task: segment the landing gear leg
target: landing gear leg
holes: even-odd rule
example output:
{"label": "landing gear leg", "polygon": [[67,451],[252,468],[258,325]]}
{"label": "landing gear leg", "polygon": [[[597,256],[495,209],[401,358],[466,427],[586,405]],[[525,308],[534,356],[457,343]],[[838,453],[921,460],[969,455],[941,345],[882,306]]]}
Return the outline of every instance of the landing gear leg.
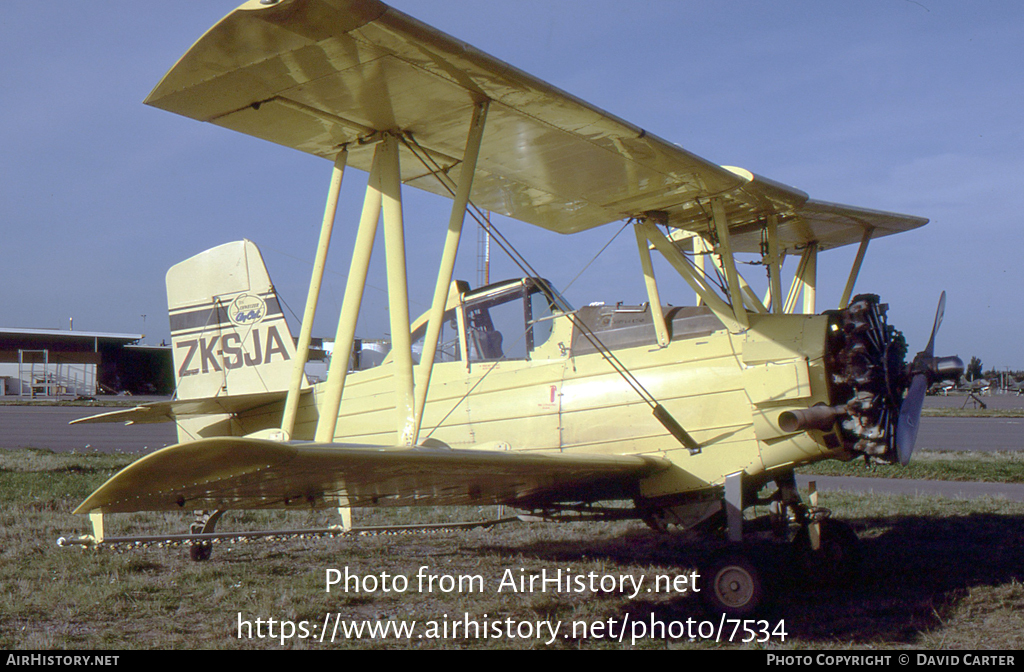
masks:
{"label": "landing gear leg", "polygon": [[725,477],[723,505],[726,516],[726,531],[731,547],[713,556],[710,563],[700,572],[700,597],[706,608],[713,612],[736,618],[745,618],[763,609],[768,601],[769,593],[764,562],[753,551],[753,547],[740,545],[744,540],[744,523],[743,516],[744,504],[743,471]]}
{"label": "landing gear leg", "polygon": [[777,490],[770,499],[771,523],[773,534],[779,539],[788,539],[790,532],[790,524],[794,522],[802,526],[806,526],[809,518],[807,507],[802,501],[796,484],[794,472],[791,471],[774,478]]}

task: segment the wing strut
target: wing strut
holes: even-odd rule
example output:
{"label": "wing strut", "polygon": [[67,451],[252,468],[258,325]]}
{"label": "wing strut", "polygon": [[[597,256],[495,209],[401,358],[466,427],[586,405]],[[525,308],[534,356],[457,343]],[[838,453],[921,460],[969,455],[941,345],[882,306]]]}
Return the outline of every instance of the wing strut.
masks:
{"label": "wing strut", "polygon": [[852,267],[850,273],[847,284],[845,288],[839,305],[839,309],[847,309],[855,283],[859,274],[862,264],[869,242],[874,231],[874,227],[868,227],[865,230]]}
{"label": "wing strut", "polygon": [[315,440],[321,442],[333,442],[351,351],[374,241],[380,217],[383,212],[392,350],[395,367],[395,383],[398,441],[399,445],[412,445],[414,426],[413,368],[409,322],[408,295],[398,140],[393,133],[382,133],[375,152],[338,325],[335,349],[328,376],[327,390],[316,429]]}
{"label": "wing strut", "polygon": [[[762,313],[767,313],[768,311],[764,304],[741,274],[736,269],[736,277],[738,281],[743,302],[746,309],[751,312]],[[712,257],[712,261],[720,276],[724,277],[727,272],[722,255],[714,254],[710,252],[705,253]],[[732,267],[735,269],[735,262]]]}
{"label": "wing strut", "polygon": [[[382,133],[373,160],[336,336],[335,355],[331,362],[325,396],[316,428],[315,441],[333,442],[349,363],[346,354],[351,352],[376,231],[383,211],[392,352],[394,362],[398,445],[416,445],[445,306],[485,124],[487,102],[475,107],[461,173],[463,177],[457,191],[431,308],[424,352],[421,357],[423,380],[417,394],[414,382],[408,301],[408,293],[398,138],[392,133]],[[321,233],[321,246],[325,248],[330,235],[326,213],[324,227]],[[295,410],[286,415],[283,425],[287,432],[294,427]],[[334,181],[328,200],[331,222],[336,201]],[[314,303],[319,289],[315,271],[309,301]],[[335,176],[340,187],[340,176]]]}
{"label": "wing strut", "polygon": [[304,380],[304,371],[308,358],[312,331],[336,214],[341,186],[348,155],[347,147],[343,147],[334,164],[323,221],[298,342],[295,361],[282,419],[282,429],[287,440],[293,436],[301,387]]}
{"label": "wing strut", "polygon": [[776,314],[781,314],[783,309],[781,282],[781,272],[784,256],[780,254],[778,231],[778,215],[772,214],[767,217],[766,232],[768,241],[767,257],[766,262],[769,268],[769,295],[771,311]]}
{"label": "wing strut", "polygon": [[725,270],[733,313],[736,321],[745,328],[749,324],[744,306],[743,295],[741,286],[735,264],[730,238],[728,221],[722,200],[714,197],[711,201],[711,207],[719,244],[721,262]]}
{"label": "wing strut", "polygon": [[370,172],[362,213],[358,229],[336,334],[334,355],[329,370],[324,403],[321,407],[315,437],[316,442],[328,443],[333,441],[348,367],[349,354],[352,350],[355,336],[356,322],[361,304],[382,203],[380,180],[381,146],[377,146]]}
{"label": "wing strut", "polygon": [[642,268],[648,293],[649,303],[651,310],[652,320],[655,328],[659,346],[663,348],[668,346],[670,340],[663,311],[650,253],[650,244],[645,234],[640,228],[636,226],[635,230]]}
{"label": "wing strut", "polygon": [[435,356],[458,248],[468,205],[484,130],[488,105],[486,101],[475,106],[460,175],[459,183],[454,197],[447,234],[430,311],[420,364],[419,384],[416,388],[415,405],[415,424],[412,434],[412,443],[417,444]]}
{"label": "wing strut", "polygon": [[399,445],[412,446],[414,441],[415,411],[413,370],[404,231],[398,139],[388,132],[384,137],[381,147],[384,153],[384,163],[381,174],[386,259],[392,350],[395,367],[395,383],[398,436]]}
{"label": "wing strut", "polygon": [[818,245],[812,242],[805,249],[797,268],[785,303],[784,312],[789,315],[796,311],[796,304],[802,293],[803,297],[803,312],[809,314],[815,313],[816,276]]}
{"label": "wing strut", "polygon": [[[712,252],[711,246],[703,236],[694,234],[691,238],[691,247],[694,270],[702,277],[705,273],[705,260]],[[699,290],[696,294],[696,306],[704,306],[706,304]]]}

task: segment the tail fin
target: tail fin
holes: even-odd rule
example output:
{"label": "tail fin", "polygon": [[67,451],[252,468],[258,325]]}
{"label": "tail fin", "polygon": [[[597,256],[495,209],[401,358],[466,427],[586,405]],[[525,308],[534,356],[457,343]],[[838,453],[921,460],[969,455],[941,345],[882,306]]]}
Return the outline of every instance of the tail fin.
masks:
{"label": "tail fin", "polygon": [[170,325],[178,399],[196,399],[287,390],[295,357],[295,345],[259,249],[251,241],[243,240],[210,249],[172,267],[166,276]]}

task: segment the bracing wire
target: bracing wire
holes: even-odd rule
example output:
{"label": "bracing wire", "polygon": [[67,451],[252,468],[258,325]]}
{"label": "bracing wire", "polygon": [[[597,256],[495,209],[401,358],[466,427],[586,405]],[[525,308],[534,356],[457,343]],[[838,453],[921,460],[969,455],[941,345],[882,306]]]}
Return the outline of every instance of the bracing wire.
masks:
{"label": "bracing wire", "polygon": [[593,257],[569,282],[561,291],[566,292],[601,255],[617,238],[622,232],[632,221],[631,219],[626,221],[623,225]]}

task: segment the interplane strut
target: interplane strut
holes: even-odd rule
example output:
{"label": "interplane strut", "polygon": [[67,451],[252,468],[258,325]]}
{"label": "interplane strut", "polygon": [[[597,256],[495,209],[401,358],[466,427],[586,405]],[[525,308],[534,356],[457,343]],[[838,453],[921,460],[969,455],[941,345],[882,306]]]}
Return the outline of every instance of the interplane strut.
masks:
{"label": "interplane strut", "polygon": [[[398,444],[411,446],[417,443],[439,335],[483,134],[488,106],[486,102],[475,106],[461,172],[462,177],[457,187],[430,312],[419,372],[420,384],[415,384],[412,359],[399,153],[399,139],[395,133],[381,133],[370,173],[336,334],[335,347],[315,434],[315,442],[334,441],[349,363],[346,354],[351,352],[377,229],[383,212],[393,362],[395,366],[395,382]],[[282,421],[282,430],[288,439],[294,434],[303,375],[330,242],[347,152],[343,148],[335,163],[299,340],[298,354]]]}

